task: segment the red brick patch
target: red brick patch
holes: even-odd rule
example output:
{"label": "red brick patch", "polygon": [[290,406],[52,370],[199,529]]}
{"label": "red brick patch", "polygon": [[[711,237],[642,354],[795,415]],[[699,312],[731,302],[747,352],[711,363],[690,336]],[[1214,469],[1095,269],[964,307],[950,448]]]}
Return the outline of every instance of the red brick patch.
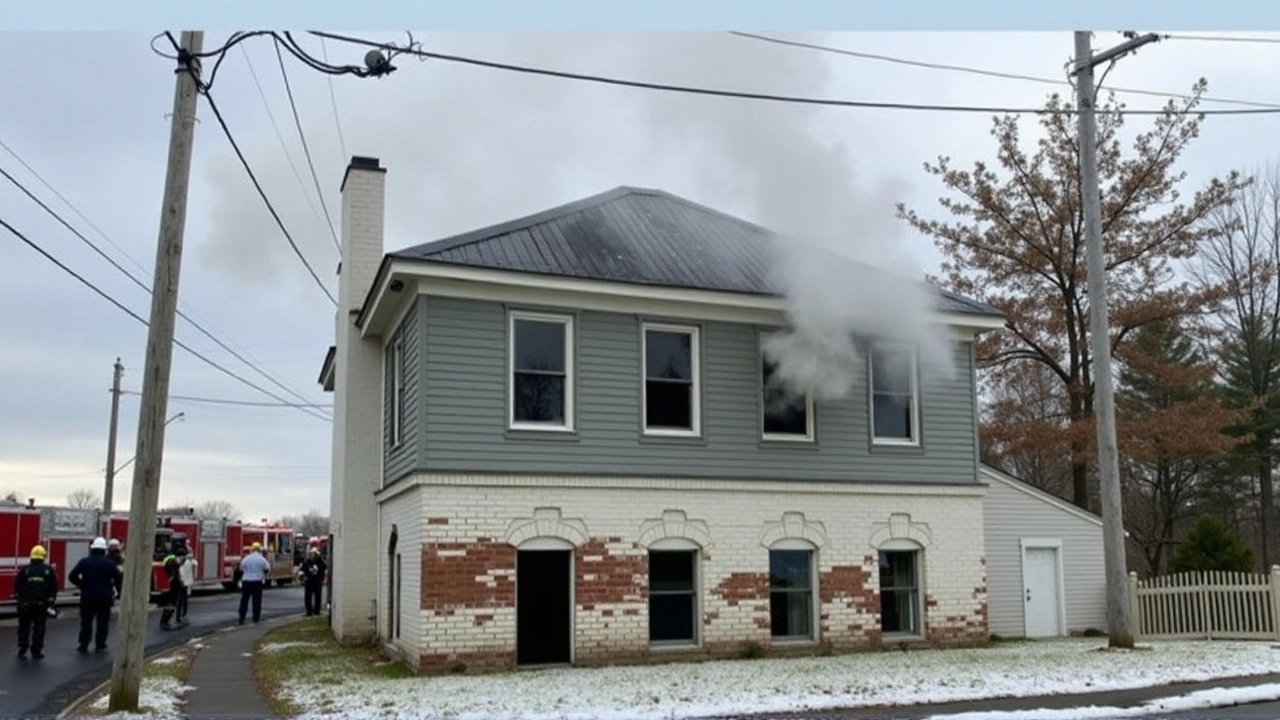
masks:
{"label": "red brick patch", "polygon": [[729,573],[710,593],[722,599],[730,606],[736,606],[743,602],[765,600],[769,599],[769,573],[757,572]]}
{"label": "red brick patch", "polygon": [[449,521],[447,517],[431,517],[433,518],[428,518],[427,523],[429,525],[448,525]]}
{"label": "red brick patch", "polygon": [[648,555],[639,544],[630,543],[625,550],[610,546],[612,538],[593,538],[578,547],[575,553],[575,569],[577,602],[585,607],[603,604],[646,602],[648,586]]}
{"label": "red brick patch", "polygon": [[462,608],[480,608],[513,607],[515,602],[515,586],[514,577],[516,550],[506,542],[464,542],[425,543],[422,557],[422,583],[421,606],[423,610],[447,611]]}

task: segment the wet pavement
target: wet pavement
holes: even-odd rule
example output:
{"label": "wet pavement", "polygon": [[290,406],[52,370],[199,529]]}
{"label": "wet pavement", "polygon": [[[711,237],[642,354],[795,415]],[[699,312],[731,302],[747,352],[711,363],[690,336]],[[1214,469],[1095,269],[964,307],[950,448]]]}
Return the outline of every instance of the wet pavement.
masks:
{"label": "wet pavement", "polygon": [[[113,652],[118,635],[114,615],[108,652],[79,654],[76,650],[79,621],[77,609],[62,607],[60,617],[49,622],[46,638],[45,658],[39,661],[16,659],[16,622],[11,620],[0,623],[0,717],[54,717],[68,705],[110,677]],[[158,611],[149,612],[145,646],[149,655],[176,646],[209,632],[237,624],[239,593],[227,592],[193,597],[188,617],[191,625],[183,629],[165,632],[158,629]],[[270,588],[263,593],[263,619],[299,613],[303,607],[302,588],[290,586],[282,588]]]}

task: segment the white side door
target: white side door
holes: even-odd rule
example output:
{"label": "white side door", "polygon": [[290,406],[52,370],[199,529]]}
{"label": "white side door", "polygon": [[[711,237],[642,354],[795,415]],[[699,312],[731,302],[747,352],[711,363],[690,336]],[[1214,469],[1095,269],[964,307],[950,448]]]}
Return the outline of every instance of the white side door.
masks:
{"label": "white side door", "polygon": [[1023,558],[1025,633],[1027,637],[1048,637],[1061,635],[1060,612],[1062,605],[1062,591],[1059,581],[1059,547],[1023,547]]}

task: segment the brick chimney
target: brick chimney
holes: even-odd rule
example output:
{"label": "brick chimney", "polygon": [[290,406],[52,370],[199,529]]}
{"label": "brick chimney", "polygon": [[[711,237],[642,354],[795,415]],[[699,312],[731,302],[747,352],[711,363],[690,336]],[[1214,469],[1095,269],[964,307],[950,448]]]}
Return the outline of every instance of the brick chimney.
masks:
{"label": "brick chimney", "polygon": [[382,261],[385,202],[385,171],[376,158],[353,156],[342,182],[342,261],[339,267],[339,287],[334,360],[334,410],[330,515],[334,541],[330,550],[331,564],[332,630],[340,642],[358,642],[374,639],[376,631],[372,617],[378,584],[377,507],[373,493],[381,487],[382,441],[382,346],[377,338],[362,338],[354,323]]}

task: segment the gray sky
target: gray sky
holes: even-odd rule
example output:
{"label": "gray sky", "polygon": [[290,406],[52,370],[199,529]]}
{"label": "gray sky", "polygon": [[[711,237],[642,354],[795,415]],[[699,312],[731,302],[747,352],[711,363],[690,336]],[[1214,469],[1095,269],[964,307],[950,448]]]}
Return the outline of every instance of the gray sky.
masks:
{"label": "gray sky", "polygon": [[[852,243],[855,254],[909,258],[919,269],[936,270],[937,253],[893,218],[894,200],[935,213],[941,188],[920,166],[944,153],[963,166],[993,157],[989,116],[796,106],[647,92],[405,58],[388,79],[333,79],[346,154],[376,155],[388,169],[388,250],[511,218],[624,184],[661,188],[780,230]],[[72,45],[35,34],[0,35],[0,138],[107,235],[108,243],[2,149],[0,164],[133,273],[148,279],[153,266],[173,85],[172,64],[149,51],[147,34],[79,34]],[[111,366],[118,355],[126,367],[124,388],[139,391],[146,330],[0,229],[0,360],[7,374],[0,386],[0,486],[54,505],[79,486],[102,489]],[[922,68],[773,45],[730,35],[415,35],[433,50],[544,67],[669,83],[796,95],[913,103],[1039,107],[1054,88],[1041,83]],[[181,293],[183,311],[311,402],[330,403],[314,382],[333,331],[333,308],[287,247],[202,100],[197,128]],[[172,400],[169,413],[187,413],[168,433],[161,503],[227,499],[251,519],[327,507],[331,425],[297,411]],[[256,38],[230,51],[212,91],[240,145],[301,248],[333,291],[337,255],[314,193],[270,41]],[[1213,97],[1280,103],[1273,89],[1280,44],[1168,41],[1124,60],[1106,78],[1110,85],[1182,94],[1202,75]],[[934,33],[837,34],[790,37],[860,52],[1059,79],[1073,48],[1070,32],[978,34]],[[139,314],[147,315],[147,296],[0,177],[0,216]],[[1189,188],[1213,175],[1266,162],[1279,117],[1210,117],[1183,163]],[[337,227],[343,156],[326,79],[285,57],[324,197]],[[177,349],[171,391],[175,395],[273,402]],[[180,320],[177,337],[255,383],[283,393]],[[122,397],[118,463],[133,455],[138,396]],[[247,52],[302,182],[296,180],[241,48]],[[326,43],[332,61],[360,62],[364,49]],[[1123,95],[1131,108],[1157,108],[1160,98]],[[116,490],[118,507],[128,502],[130,472],[124,472]],[[1109,48],[1121,37],[1100,32],[1094,45]],[[222,44],[224,34],[209,34],[206,48]],[[398,42],[403,34],[362,34]],[[316,39],[297,35],[318,56]],[[1150,121],[1134,117],[1131,132]]]}

